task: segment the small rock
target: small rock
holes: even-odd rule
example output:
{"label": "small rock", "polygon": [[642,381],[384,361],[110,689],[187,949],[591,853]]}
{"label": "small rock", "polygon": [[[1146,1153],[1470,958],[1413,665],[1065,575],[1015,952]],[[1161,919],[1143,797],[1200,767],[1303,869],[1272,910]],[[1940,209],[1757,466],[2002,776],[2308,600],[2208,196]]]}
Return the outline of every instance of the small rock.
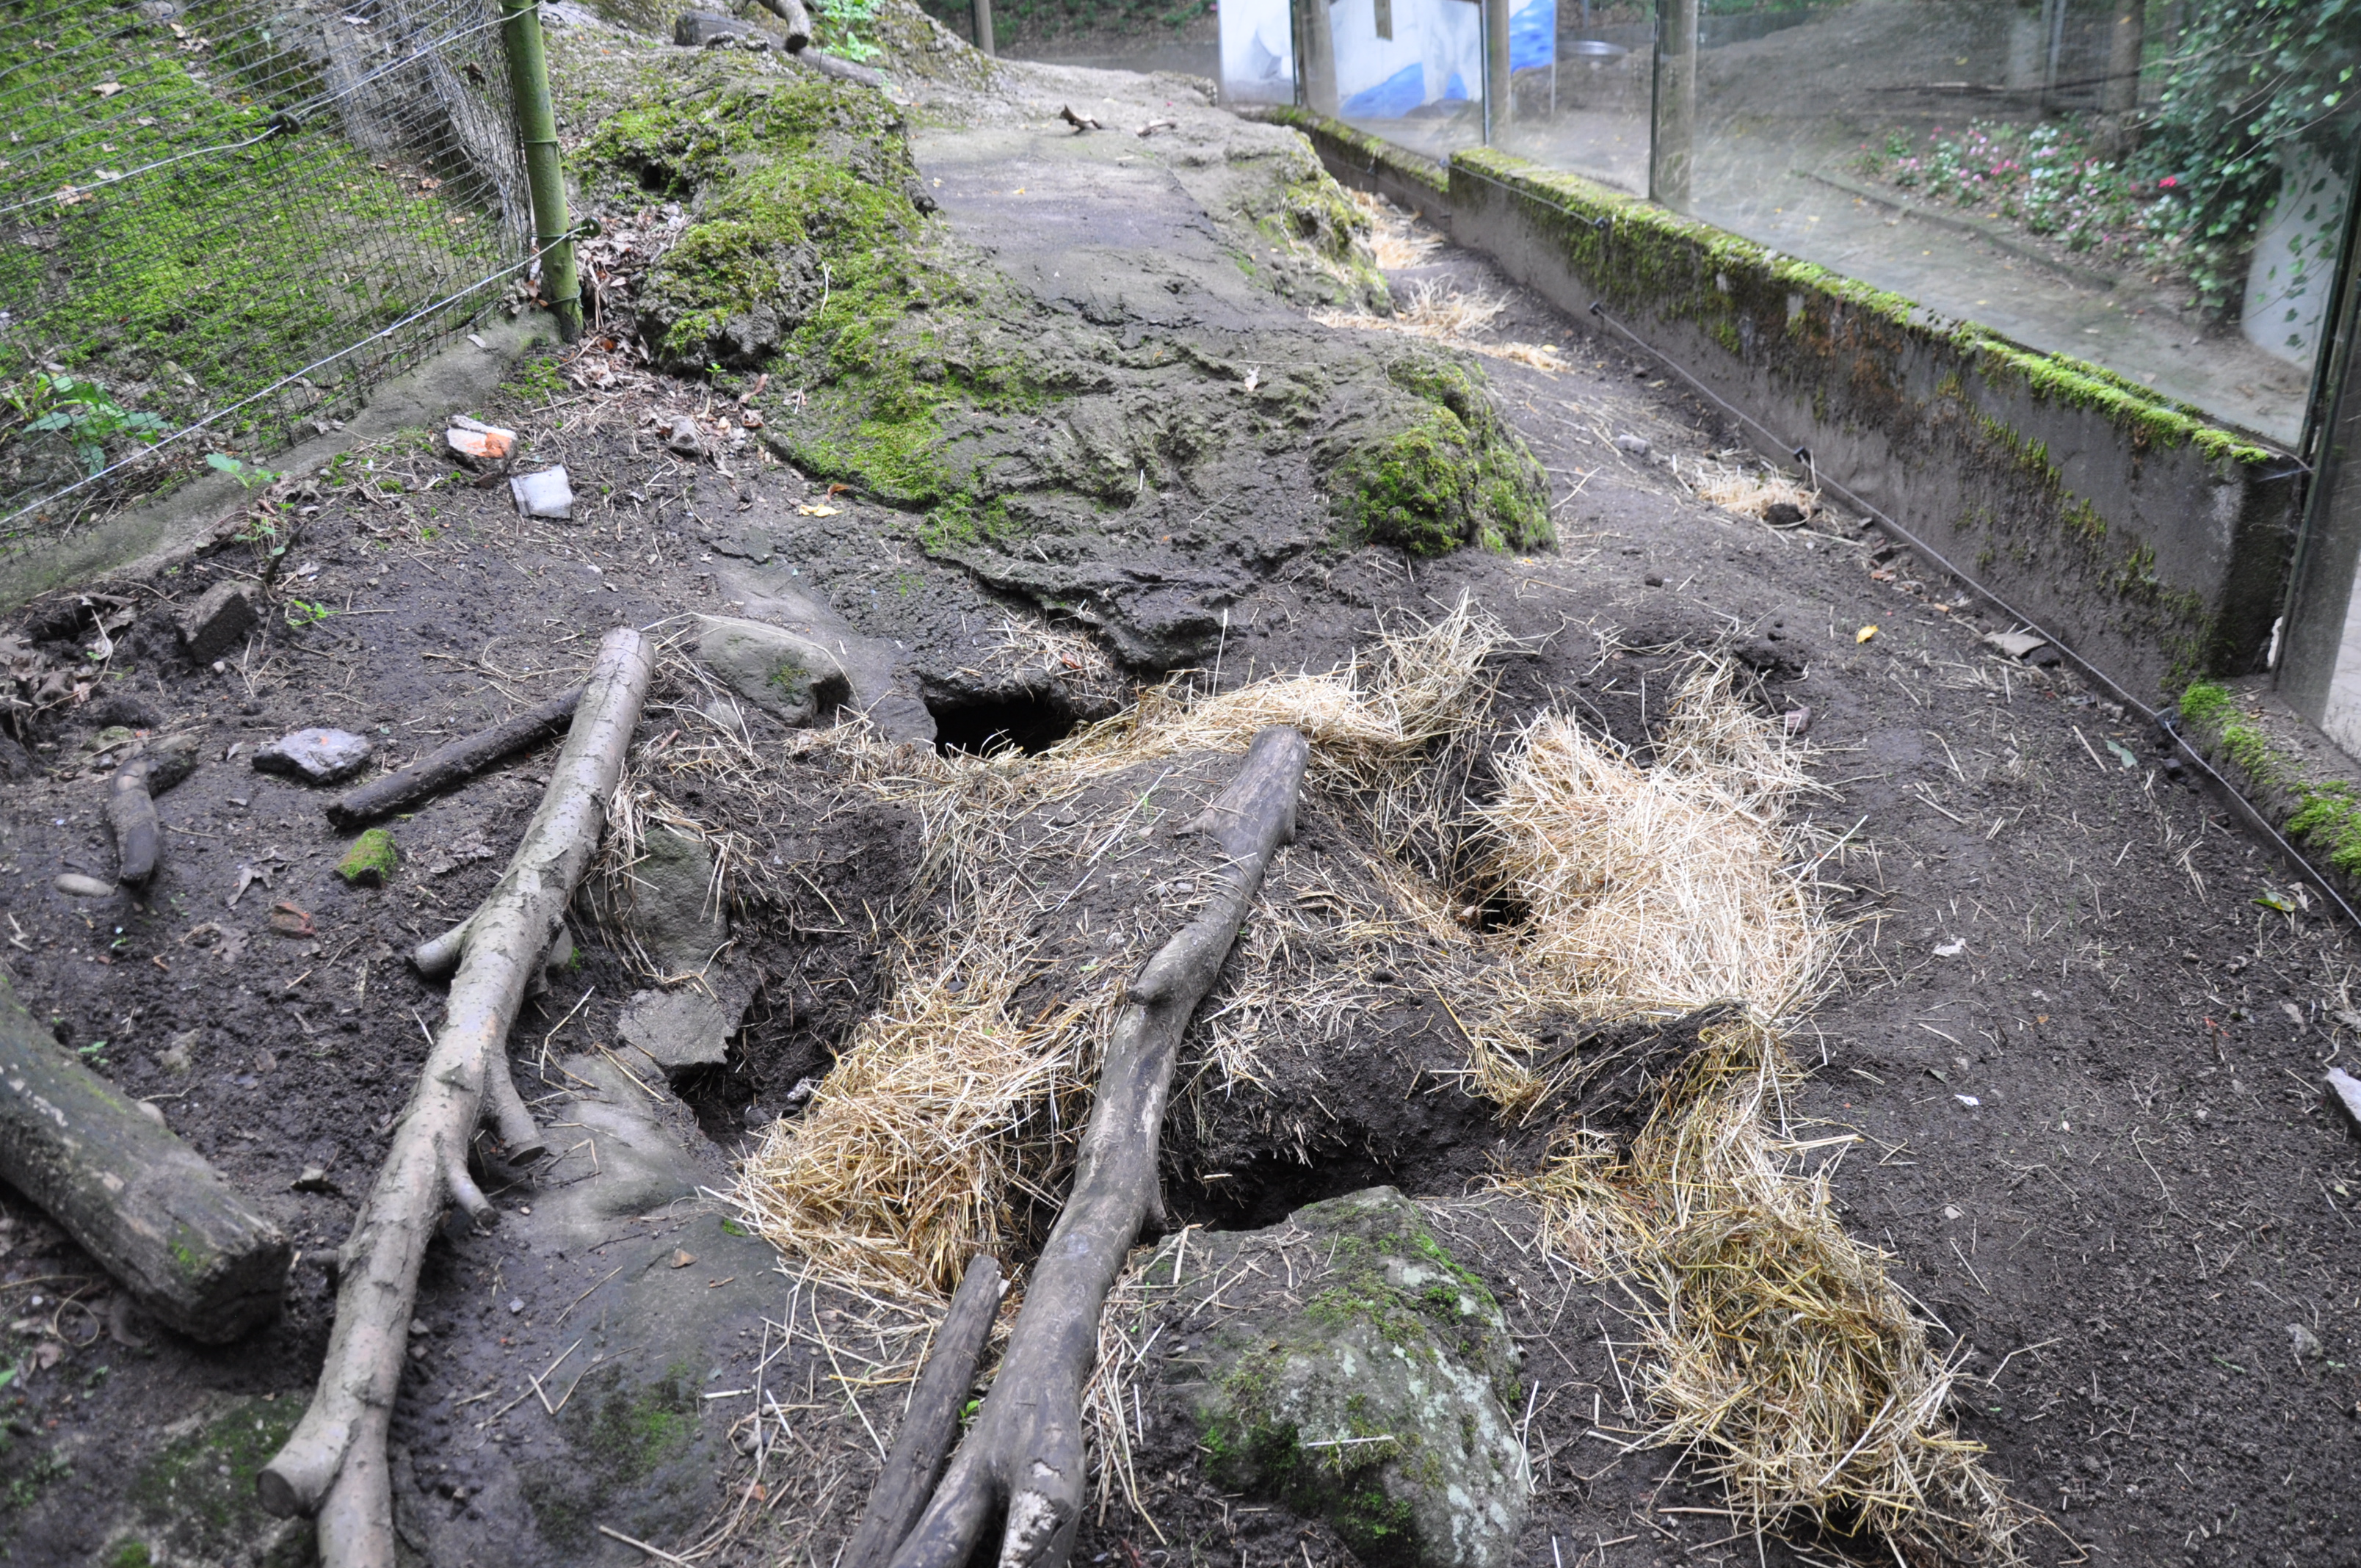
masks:
{"label": "small rock", "polygon": [[2361,1081],[2340,1068],[2331,1067],[2326,1076],[2326,1081],[2348,1115],[2357,1123],[2361,1123]]}
{"label": "small rock", "polygon": [[166,1124],[166,1116],[163,1108],[153,1101],[142,1100],[134,1102],[139,1113],[160,1125]]}
{"label": "small rock", "polygon": [[1966,1108],[1979,1108],[1982,1101],[1976,1096],[1963,1093],[1954,1094],[1955,1100]]}
{"label": "small rock", "polygon": [[702,438],[694,421],[686,415],[682,415],[674,421],[664,433],[664,444],[672,451],[682,455],[698,457],[704,455],[704,445]]}
{"label": "small rock", "polygon": [[1652,572],[1644,574],[1643,580],[1645,586],[1652,587],[1661,587],[1664,586],[1665,580],[1661,575]]}
{"label": "small rock", "polygon": [[1767,506],[1762,514],[1763,520],[1770,526],[1784,529],[1799,527],[1806,521],[1806,514],[1801,508],[1790,502],[1777,501]]}
{"label": "small rock", "polygon": [[566,471],[563,465],[531,474],[512,477],[510,481],[512,498],[522,516],[565,521],[569,520],[573,497]]}
{"label": "small rock", "polygon": [[2299,1361],[2311,1361],[2320,1359],[2324,1353],[2322,1342],[2311,1329],[2301,1324],[2289,1324],[2288,1331],[2292,1351]]}
{"label": "small rock", "polygon": [[507,1304],[508,1310],[512,1315],[521,1314],[526,1305],[521,1298],[512,1298]]}
{"label": "small rock", "polygon": [[215,584],[177,618],[176,626],[184,650],[193,663],[209,663],[238,650],[259,623],[252,586],[239,579]]}
{"label": "small rock", "polygon": [[190,1030],[174,1036],[158,1057],[159,1065],[168,1071],[176,1074],[185,1074],[192,1069],[193,1049],[201,1041],[201,1032]]}
{"label": "small rock", "polygon": [[739,1019],[714,1000],[696,991],[686,989],[672,992],[641,992],[634,994],[617,1025],[620,1036],[668,1071],[701,1065],[720,1065],[727,1060],[729,1037],[738,1027]]}
{"label": "small rock", "polygon": [[1813,710],[1809,705],[1799,705],[1782,715],[1782,721],[1785,733],[1790,736],[1802,736],[1807,731],[1812,721]]}
{"label": "small rock", "polygon": [[102,898],[111,896],[116,892],[115,884],[80,873],[68,872],[58,875],[52,883],[56,890],[70,896],[83,898]]}
{"label": "small rock", "polygon": [[314,1165],[307,1165],[291,1185],[293,1191],[321,1194],[334,1193],[335,1190],[324,1168]]}
{"label": "small rock", "polygon": [[359,773],[373,751],[373,743],[362,736],[334,729],[314,728],[295,731],[260,748],[252,756],[256,770],[289,776],[317,785],[336,784]]}
{"label": "small rock", "polygon": [[336,867],[336,873],[351,885],[358,887],[378,887],[385,884],[397,864],[398,857],[392,834],[383,828],[372,828],[359,836]]}
{"label": "small rock", "polygon": [[1652,444],[1647,439],[1632,434],[1618,434],[1613,439],[1613,444],[1619,450],[1632,455],[1645,457],[1652,450]]}
{"label": "small rock", "polygon": [[695,1255],[684,1250],[676,1249],[668,1261],[669,1266],[677,1269],[694,1265],[697,1260]]}
{"label": "small rock", "polygon": [[1955,1221],[1960,1218],[1963,1217],[1963,1212],[1955,1205],[1946,1205],[1941,1212],[1942,1217],[1947,1221]]}
{"label": "small rock", "polygon": [[1949,942],[1937,946],[1932,949],[1934,956],[1940,958],[1956,958],[1963,955],[1965,951],[1965,942],[1961,939],[1955,939]]}

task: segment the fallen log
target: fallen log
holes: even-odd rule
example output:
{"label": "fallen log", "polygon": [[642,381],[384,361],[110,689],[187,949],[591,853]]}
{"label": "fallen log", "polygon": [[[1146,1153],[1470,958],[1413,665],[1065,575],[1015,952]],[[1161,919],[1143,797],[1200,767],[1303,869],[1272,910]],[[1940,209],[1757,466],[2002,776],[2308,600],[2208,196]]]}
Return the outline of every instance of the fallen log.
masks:
{"label": "fallen log", "polygon": [[987,1340],[1006,1285],[995,1257],[980,1253],[969,1265],[922,1368],[900,1431],[838,1568],[884,1568],[934,1490],[950,1450],[982,1351]]}
{"label": "fallen log", "polygon": [[1201,913],[1161,948],[1129,985],[1110,1037],[1071,1191],[1028,1282],[1024,1303],[993,1388],[928,1506],[892,1559],[893,1568],[962,1568],[994,1514],[1005,1516],[1000,1568],[1063,1568],[1070,1554],[1087,1486],[1081,1397],[1095,1360],[1102,1310],[1125,1256],[1147,1223],[1162,1221],[1157,1166],[1161,1125],[1180,1038],[1230,951],[1277,847],[1290,840],[1309,744],[1295,729],[1275,726],[1258,733],[1237,776],[1191,827],[1214,838],[1232,860]]}
{"label": "fallen log", "polygon": [[810,43],[812,25],[807,9],[801,0],[762,0],[762,4],[785,24],[784,46],[790,52],[800,52]]}
{"label": "fallen log", "polygon": [[507,1034],[597,843],[651,681],[653,647],[636,630],[621,627],[606,634],[543,801],[499,883],[456,935],[458,962],[443,1021],[372,1190],[341,1253],[336,1315],[315,1396],[292,1434],[257,1478],[262,1506],[278,1515],[317,1514],[324,1568],[389,1568],[396,1561],[386,1432],[404,1363],[420,1266],[447,1203],[456,1203],[480,1224],[494,1224],[498,1215],[467,1171],[467,1153],[479,1120],[515,1100],[506,1049]]}
{"label": "fallen log", "polygon": [[57,1045],[48,1030],[17,1003],[0,971],[0,1176],[59,1223],[145,1310],[169,1327],[206,1343],[226,1343],[278,1313],[291,1262],[290,1242],[275,1224],[254,1210],[213,1167],[159,1121]]}
{"label": "fallen log", "polygon": [[356,828],[438,793],[563,730],[570,719],[585,688],[577,685],[541,705],[441,748],[424,757],[346,794],[326,806],[327,817],[339,829]]}
{"label": "fallen log", "polygon": [[160,740],[141,742],[115,769],[109,783],[105,815],[116,842],[118,860],[117,882],[135,887],[142,886],[153,877],[160,854],[160,825],[152,800],[186,778],[195,765],[200,738],[190,733]]}

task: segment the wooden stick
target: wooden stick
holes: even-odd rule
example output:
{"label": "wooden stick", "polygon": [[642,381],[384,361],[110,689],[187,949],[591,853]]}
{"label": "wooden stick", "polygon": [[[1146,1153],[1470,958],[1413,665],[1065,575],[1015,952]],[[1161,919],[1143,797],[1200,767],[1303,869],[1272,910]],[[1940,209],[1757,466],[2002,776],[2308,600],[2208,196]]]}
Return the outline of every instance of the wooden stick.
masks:
{"label": "wooden stick", "polygon": [[385,1433],[403,1367],[420,1266],[447,1201],[458,1202],[486,1223],[497,1217],[467,1172],[467,1145],[487,1107],[491,1078],[508,1074],[505,1037],[597,844],[652,677],[653,646],[628,626],[607,633],[542,803],[500,881],[469,921],[445,1017],[375,1184],[342,1251],[336,1316],[315,1397],[287,1442],[258,1475],[260,1500],[275,1515],[317,1514],[324,1568],[391,1568],[395,1553]]}
{"label": "wooden stick", "polygon": [[807,8],[801,0],[762,0],[762,4],[785,24],[784,46],[790,52],[800,52],[810,43],[812,24]]}
{"label": "wooden stick", "polygon": [[959,1428],[959,1417],[973,1383],[977,1364],[1006,1287],[995,1257],[981,1253],[971,1261],[922,1368],[905,1420],[839,1568],[884,1568],[933,1493]]}
{"label": "wooden stick", "polygon": [[1104,1303],[1131,1245],[1161,1206],[1157,1177],[1160,1128],[1180,1038],[1231,950],[1276,849],[1290,839],[1309,745],[1297,730],[1274,726],[1258,733],[1236,778],[1192,827],[1217,839],[1233,861],[1199,916],[1161,948],[1129,987],[1110,1037],[1071,1193],[1035,1267],[1005,1356],[983,1409],[926,1510],[893,1558],[894,1568],[963,1568],[994,1513],[1005,1509],[998,1562],[1005,1568],[1065,1568],[1088,1487],[1080,1397],[1095,1361]]}
{"label": "wooden stick", "polygon": [[253,1210],[212,1166],[162,1124],[57,1045],[49,1031],[16,1002],[0,970],[0,1176],[54,1219],[151,1315],[181,1332],[212,1343],[231,1341],[279,1312],[291,1265],[291,1244],[276,1225]]}
{"label": "wooden stick", "polygon": [[566,728],[585,689],[579,685],[537,707],[441,748],[427,756],[352,791],[326,806],[326,815],[338,828],[350,828],[400,809],[463,781],[512,754],[538,744]]}

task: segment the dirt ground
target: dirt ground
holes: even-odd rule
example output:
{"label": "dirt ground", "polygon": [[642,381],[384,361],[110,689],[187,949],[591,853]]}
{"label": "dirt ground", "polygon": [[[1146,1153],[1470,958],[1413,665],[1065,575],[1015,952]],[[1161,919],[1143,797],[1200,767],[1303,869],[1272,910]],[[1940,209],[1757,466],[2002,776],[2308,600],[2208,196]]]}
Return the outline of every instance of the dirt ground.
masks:
{"label": "dirt ground", "polygon": [[[1676,662],[1694,649],[1732,650],[1816,750],[1811,818],[1846,845],[1821,875],[1852,936],[1840,983],[1810,1019],[1806,1086],[1786,1109],[1797,1141],[1860,1135],[1820,1151],[1847,1225],[1880,1246],[1970,1378],[1957,1419],[2040,1524],[2026,1538],[2037,1563],[2321,1563],[2361,1558],[2361,1523],[2344,1491],[2360,1404],[2361,1288],[2349,1256],[2361,1169],[2350,1127],[2321,1100],[2320,1069],[2357,1035],[2353,940],[2123,715],[2068,675],[2001,657],[1962,593],[1834,511],[1784,532],[1700,501],[1679,477],[1738,440],[1675,379],[1500,284],[1479,258],[1447,248],[1389,280],[1506,295],[1498,337],[1562,347],[1563,371],[1487,359],[1495,400],[1550,474],[1559,550],[1530,557],[1301,553],[1231,602],[1213,683],[1338,662],[1395,614],[1432,617],[1466,593],[1524,642],[1501,668],[1499,729],[1555,706],[1645,752]],[[473,906],[540,795],[531,754],[393,824],[403,863],[387,888],[346,887],[319,792],[253,771],[253,746],[306,724],[363,730],[396,763],[576,679],[599,631],[726,608],[746,511],[781,520],[768,550],[862,633],[915,649],[911,679],[948,743],[1060,733],[1089,706],[1015,668],[996,626],[1031,615],[926,555],[914,519],[813,485],[749,449],[697,466],[662,450],[643,414],[709,408],[711,396],[597,347],[536,361],[478,414],[523,431],[533,459],[566,463],[581,502],[571,523],[520,521],[504,490],[457,481],[423,438],[375,452],[289,504],[270,621],[219,670],[188,665],[169,638],[170,608],[268,558],[241,542],[151,581],[95,586],[134,618],[110,659],[90,658],[93,605],[58,595],[10,624],[60,663],[99,669],[89,701],[39,719],[0,804],[0,910],[17,994],[90,1064],[141,1097],[289,1231],[304,1253],[280,1321],[233,1347],[197,1348],[115,1308],[104,1276],[21,1199],[0,1192],[0,1286],[18,1373],[5,1389],[0,1538],[16,1563],[90,1562],[172,1421],[233,1397],[298,1408],[316,1376],[334,1293],[321,1260],[345,1235],[441,1005],[401,956]],[[1214,1226],[1266,1224],[1297,1204],[1386,1180],[1423,1198],[1500,1297],[1525,1347],[1538,1495],[1521,1563],[1883,1561],[1840,1538],[1733,1539],[1669,1453],[1625,1453],[1629,1336],[1615,1299],[1517,1245],[1519,1200],[1481,1196],[1489,1172],[1537,1158],[1534,1133],[1498,1126],[1465,1096],[1403,1118],[1418,1074],[1457,1065],[1455,1037],[1415,998],[1330,1042],[1315,1114],[1280,1085],[1270,1115],[1218,1116],[1168,1144],[1175,1212]],[[875,1001],[890,916],[917,877],[917,828],[815,761],[769,821],[774,853],[810,872],[812,901],[756,947],[766,978],[757,1022],[730,1070],[682,1087],[700,1117],[714,1179]],[[1325,1528],[1223,1496],[1195,1474],[1184,1431],[1144,1445],[1146,1521],[1118,1499],[1081,1549],[1092,1562],[1347,1562]],[[429,1270],[418,1316],[429,1328],[403,1429],[463,1532],[470,1500],[432,1472],[477,1439],[448,1404],[516,1356],[466,1252]],[[148,896],[70,897],[58,876],[113,877],[97,743],[108,727],[203,729],[207,761],[160,802],[168,850]],[[875,1398],[860,1419],[818,1403],[796,1503],[715,1561],[828,1561],[845,1537],[897,1398]],[[610,1041],[631,974],[589,931],[582,968],[519,1022],[518,1039],[578,1049]],[[643,742],[690,724],[697,693],[675,681],[651,705]],[[551,1284],[508,1316],[564,1321]],[[1303,876],[1324,851],[1317,822],[1287,861]],[[782,1317],[817,1322],[843,1305],[806,1295]]]}

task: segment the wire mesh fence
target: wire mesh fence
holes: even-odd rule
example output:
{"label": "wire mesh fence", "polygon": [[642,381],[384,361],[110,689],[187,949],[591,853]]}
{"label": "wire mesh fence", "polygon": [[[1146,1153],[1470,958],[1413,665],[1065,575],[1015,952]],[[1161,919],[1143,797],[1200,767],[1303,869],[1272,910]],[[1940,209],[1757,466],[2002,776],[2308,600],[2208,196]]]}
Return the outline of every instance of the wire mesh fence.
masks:
{"label": "wire mesh fence", "polygon": [[350,412],[363,389],[412,363],[440,337],[495,307],[527,258],[531,214],[495,0],[142,0],[134,5],[93,0],[0,3],[0,548],[53,534],[209,463],[237,470]]}

